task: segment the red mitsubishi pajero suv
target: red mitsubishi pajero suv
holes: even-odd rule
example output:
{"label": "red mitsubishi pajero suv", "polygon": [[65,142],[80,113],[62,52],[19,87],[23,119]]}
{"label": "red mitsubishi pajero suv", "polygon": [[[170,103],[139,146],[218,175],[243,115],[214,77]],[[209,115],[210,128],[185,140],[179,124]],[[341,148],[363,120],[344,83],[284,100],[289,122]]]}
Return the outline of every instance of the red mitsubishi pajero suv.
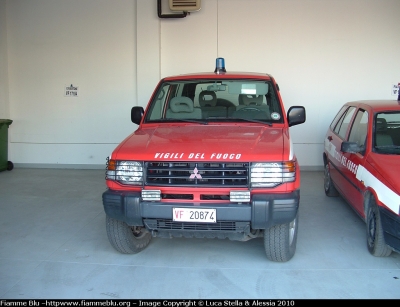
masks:
{"label": "red mitsubishi pajero suv", "polygon": [[148,245],[152,237],[163,237],[226,238],[244,241],[255,238],[263,238],[267,259],[283,262],[291,259],[295,255],[299,218],[298,213],[300,198],[300,172],[288,127],[303,123],[306,117],[304,106],[291,106],[286,113],[275,78],[266,73],[226,72],[224,58],[217,58],[215,71],[166,77],[159,82],[146,108],[139,106],[131,108],[131,121],[139,126],[136,130],[117,146],[108,158],[106,174],[107,189],[103,194],[103,204],[106,215],[106,228],[110,243],[118,251],[124,253],[137,253]]}

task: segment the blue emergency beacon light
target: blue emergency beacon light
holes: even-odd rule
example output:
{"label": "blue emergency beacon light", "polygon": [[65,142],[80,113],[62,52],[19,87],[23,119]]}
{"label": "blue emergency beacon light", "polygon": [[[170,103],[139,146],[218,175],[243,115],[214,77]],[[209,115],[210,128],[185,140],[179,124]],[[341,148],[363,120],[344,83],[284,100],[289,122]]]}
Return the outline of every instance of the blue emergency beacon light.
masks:
{"label": "blue emergency beacon light", "polygon": [[226,71],[225,66],[225,62],[224,58],[217,58],[216,61],[216,67],[214,71],[214,73],[221,74],[221,73],[225,73]]}

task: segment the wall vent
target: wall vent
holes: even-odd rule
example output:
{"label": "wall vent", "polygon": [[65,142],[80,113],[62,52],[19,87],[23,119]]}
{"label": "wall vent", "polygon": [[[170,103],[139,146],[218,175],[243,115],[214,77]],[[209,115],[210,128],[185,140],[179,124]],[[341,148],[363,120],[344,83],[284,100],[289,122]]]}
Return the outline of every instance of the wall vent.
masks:
{"label": "wall vent", "polygon": [[200,10],[201,6],[201,0],[169,0],[169,7],[171,11],[176,11],[191,12]]}

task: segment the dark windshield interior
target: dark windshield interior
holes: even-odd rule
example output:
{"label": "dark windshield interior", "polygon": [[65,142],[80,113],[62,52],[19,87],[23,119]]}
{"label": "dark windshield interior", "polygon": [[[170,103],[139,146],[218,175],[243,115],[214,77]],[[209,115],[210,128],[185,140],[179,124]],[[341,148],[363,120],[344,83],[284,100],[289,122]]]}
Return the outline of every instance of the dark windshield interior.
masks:
{"label": "dark windshield interior", "polygon": [[388,154],[400,154],[400,112],[391,112],[389,113],[379,113],[375,116],[374,129],[374,150],[379,153]]}

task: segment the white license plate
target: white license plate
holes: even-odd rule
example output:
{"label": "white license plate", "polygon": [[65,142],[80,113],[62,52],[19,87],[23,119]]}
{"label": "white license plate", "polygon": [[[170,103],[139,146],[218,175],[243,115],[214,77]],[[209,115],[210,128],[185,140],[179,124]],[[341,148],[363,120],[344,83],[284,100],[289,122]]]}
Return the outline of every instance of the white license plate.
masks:
{"label": "white license plate", "polygon": [[199,222],[216,223],[216,209],[211,209],[189,208],[173,208],[173,221],[190,222]]}

